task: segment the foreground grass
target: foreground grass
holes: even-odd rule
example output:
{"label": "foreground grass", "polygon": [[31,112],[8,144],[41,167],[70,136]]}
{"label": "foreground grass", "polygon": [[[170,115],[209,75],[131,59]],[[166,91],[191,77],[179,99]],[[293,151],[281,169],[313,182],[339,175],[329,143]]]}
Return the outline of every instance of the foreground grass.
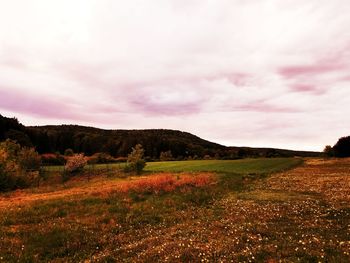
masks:
{"label": "foreground grass", "polygon": [[[221,184],[216,175],[212,174],[181,175],[159,174],[132,180],[126,179],[116,186],[114,190],[106,193],[103,189],[88,196],[67,195],[66,197],[57,199],[24,203],[20,206],[15,206],[0,214],[0,262],[31,262],[61,260],[75,262],[90,259],[104,249],[113,247],[118,248],[120,242],[129,242],[131,238],[139,236],[137,232],[148,228],[159,227],[170,227],[183,221],[191,213],[210,204],[219,193],[215,188]],[[124,236],[125,240],[115,241]]]}
{"label": "foreground grass", "polygon": [[[93,262],[221,262],[317,262],[349,262],[350,244],[350,179],[348,175],[350,165],[348,161],[311,162],[292,170],[262,178],[260,176],[272,171],[278,171],[267,164],[256,175],[251,162],[248,170],[221,172],[217,174],[202,173],[184,174],[150,174],[142,178],[128,178],[122,179],[106,178],[109,184],[98,184],[93,181],[84,186],[77,195],[68,194],[74,189],[67,189],[60,198],[40,200],[13,205],[0,211],[0,262]],[[202,175],[211,179],[199,184],[192,183],[204,181],[185,179]],[[117,191],[119,183],[125,184],[129,190]],[[297,164],[288,163],[280,166],[280,171]],[[18,194],[5,196],[10,204]],[[246,174],[255,174],[247,180]],[[169,184],[179,186],[168,188]],[[264,166],[256,162],[256,166]]]}

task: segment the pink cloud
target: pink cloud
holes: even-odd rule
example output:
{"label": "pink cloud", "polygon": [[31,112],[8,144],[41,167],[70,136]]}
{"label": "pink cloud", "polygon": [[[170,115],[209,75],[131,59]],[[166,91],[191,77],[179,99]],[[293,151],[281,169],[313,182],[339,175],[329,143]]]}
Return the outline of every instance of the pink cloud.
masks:
{"label": "pink cloud", "polygon": [[299,110],[288,107],[284,107],[273,105],[263,101],[257,101],[253,102],[232,107],[233,110],[238,111],[248,111],[266,113],[291,113],[300,112]]}
{"label": "pink cloud", "polygon": [[294,65],[281,67],[278,71],[280,75],[281,75],[287,79],[294,79],[300,77],[316,77],[325,74],[337,72],[343,72],[349,70],[348,58],[350,45],[346,44],[346,45],[341,47],[336,50],[332,50],[332,52],[327,52],[330,54],[316,53],[314,54],[315,58],[314,57],[315,62],[311,64],[303,65]]}
{"label": "pink cloud", "polygon": [[172,116],[181,115],[191,115],[200,112],[201,107],[201,103],[199,101],[195,102],[183,102],[179,101],[169,102],[163,102],[160,100],[154,99],[145,95],[140,97],[130,100],[130,104],[138,110],[147,115],[156,116],[164,116],[168,115]]}
{"label": "pink cloud", "polygon": [[319,87],[315,85],[307,84],[301,84],[297,83],[299,84],[294,84],[290,86],[292,91],[297,92],[308,93],[312,93],[316,95],[321,95],[326,93],[326,90]]}
{"label": "pink cloud", "polygon": [[[112,128],[140,128],[165,127],[184,130],[223,141],[227,144],[238,144],[316,149],[320,149],[332,139],[349,131],[350,115],[347,99],[350,95],[348,86],[350,66],[350,36],[348,28],[350,24],[350,6],[347,0],[322,0],[264,1],[243,0],[213,1],[173,1],[169,0],[143,1],[127,1],[93,0],[84,2],[67,0],[55,1],[36,0],[36,4],[26,4],[21,0],[12,0],[3,5],[0,12],[0,108],[14,115],[21,115],[26,124],[26,117],[33,124],[69,120],[70,122]],[[299,125],[295,127],[277,126],[286,122]],[[269,123],[266,131],[260,129],[260,122]],[[274,135],[269,129],[271,123],[276,123]],[[221,138],[220,131],[227,131]]]}
{"label": "pink cloud", "polygon": [[229,81],[235,85],[240,86],[242,86],[246,84],[247,82],[252,76],[246,73],[232,73],[230,74],[226,74],[224,75]]}
{"label": "pink cloud", "polygon": [[72,104],[63,102],[63,101],[58,99],[56,100],[46,97],[31,93],[27,94],[23,92],[19,91],[14,91],[9,89],[5,89],[1,88],[0,91],[0,108],[7,111],[11,111],[31,115],[35,115],[39,117],[51,118],[60,119],[60,118],[74,120],[88,120],[89,118],[85,114],[77,113],[75,108]]}
{"label": "pink cloud", "polygon": [[312,76],[316,75],[344,69],[344,65],[332,64],[321,64],[317,65],[307,65],[293,66],[283,67],[279,69],[279,73],[283,76],[288,79],[292,79],[296,77],[303,76],[307,76],[311,75]]}

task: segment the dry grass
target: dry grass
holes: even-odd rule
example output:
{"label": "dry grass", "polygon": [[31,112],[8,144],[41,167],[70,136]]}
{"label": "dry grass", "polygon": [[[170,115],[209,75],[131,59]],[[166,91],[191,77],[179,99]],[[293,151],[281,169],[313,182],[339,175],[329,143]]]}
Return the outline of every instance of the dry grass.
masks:
{"label": "dry grass", "polygon": [[334,159],[330,160],[316,159],[311,159],[306,161],[306,165],[297,168],[289,172],[271,176],[265,183],[260,186],[261,189],[268,189],[276,191],[293,192],[301,193],[302,192],[321,195],[324,200],[336,206],[348,206],[350,201],[350,159]]}

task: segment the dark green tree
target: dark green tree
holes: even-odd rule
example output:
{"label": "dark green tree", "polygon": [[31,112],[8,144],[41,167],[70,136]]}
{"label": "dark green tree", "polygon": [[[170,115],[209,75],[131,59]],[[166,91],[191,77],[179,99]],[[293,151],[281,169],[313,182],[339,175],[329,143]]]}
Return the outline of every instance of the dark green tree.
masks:
{"label": "dark green tree", "polygon": [[333,146],[334,153],[336,157],[350,157],[350,136],[346,136],[348,137],[343,137],[339,139],[337,143]]}
{"label": "dark green tree", "polygon": [[146,164],[145,160],[144,159],[144,150],[141,144],[137,144],[136,146],[132,148],[132,152],[128,155],[127,163],[125,169],[126,172],[134,172],[138,174],[140,174],[145,166]]}
{"label": "dark green tree", "polygon": [[323,151],[324,154],[328,157],[332,157],[334,156],[334,152],[333,148],[329,145],[326,145]]}

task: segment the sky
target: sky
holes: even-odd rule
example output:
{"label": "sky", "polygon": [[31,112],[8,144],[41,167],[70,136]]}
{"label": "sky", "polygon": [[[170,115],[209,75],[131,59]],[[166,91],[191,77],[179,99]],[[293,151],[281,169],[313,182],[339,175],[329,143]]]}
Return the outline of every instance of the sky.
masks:
{"label": "sky", "polygon": [[160,128],[180,130],[190,132],[205,139],[231,146],[272,147],[292,149],[321,151],[327,143],[332,145],[342,136],[350,135],[350,0],[152,0],[27,0],[0,0],[0,114],[9,117],[16,116],[24,125],[69,124],[78,124],[110,129],[137,129]]}

